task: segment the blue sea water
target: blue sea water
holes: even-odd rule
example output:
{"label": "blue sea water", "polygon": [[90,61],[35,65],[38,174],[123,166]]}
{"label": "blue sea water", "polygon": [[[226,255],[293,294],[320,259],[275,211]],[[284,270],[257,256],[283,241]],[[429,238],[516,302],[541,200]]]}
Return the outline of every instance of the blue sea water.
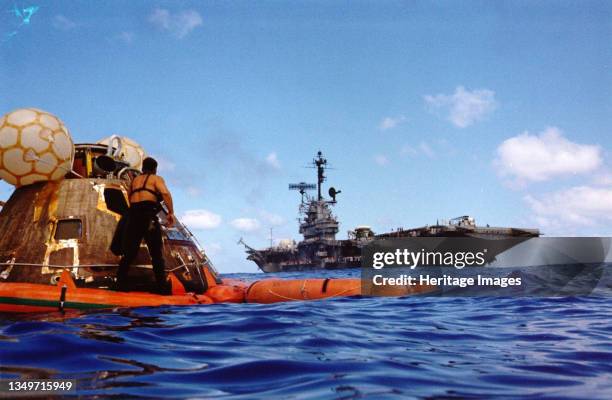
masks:
{"label": "blue sea water", "polygon": [[[77,380],[78,395],[84,398],[265,398],[302,399],[411,398],[442,399],[469,398],[612,399],[612,303],[609,296],[585,297],[474,297],[339,298],[321,301],[280,303],[271,305],[241,304],[127,309],[78,313],[19,316],[3,315],[0,324],[0,378],[68,378]],[[263,278],[262,274],[244,274],[237,276],[250,280]],[[356,271],[338,271],[327,275],[353,276]],[[294,273],[284,276],[298,278],[314,274]]]}

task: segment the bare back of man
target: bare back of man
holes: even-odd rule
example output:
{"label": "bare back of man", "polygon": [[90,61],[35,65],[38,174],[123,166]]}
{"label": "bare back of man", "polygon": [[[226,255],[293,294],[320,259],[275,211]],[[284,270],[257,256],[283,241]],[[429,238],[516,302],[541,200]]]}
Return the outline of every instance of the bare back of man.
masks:
{"label": "bare back of man", "polygon": [[[159,193],[170,213],[167,217],[169,226],[173,225],[175,221],[173,210],[172,198],[163,178],[157,175],[142,174],[134,178],[131,185],[130,192],[130,203],[132,204],[147,201],[157,202],[158,200],[153,193]],[[140,188],[145,188],[150,190],[141,190],[134,192],[133,191]]]}

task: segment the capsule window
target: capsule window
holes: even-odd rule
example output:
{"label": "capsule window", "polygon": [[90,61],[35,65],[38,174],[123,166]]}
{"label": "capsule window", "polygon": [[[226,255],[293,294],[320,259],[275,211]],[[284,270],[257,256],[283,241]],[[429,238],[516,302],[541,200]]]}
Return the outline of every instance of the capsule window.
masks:
{"label": "capsule window", "polygon": [[78,239],[82,237],[82,221],[79,219],[67,219],[63,220],[59,220],[57,223],[55,232],[54,236],[55,240]]}
{"label": "capsule window", "polygon": [[104,189],[104,196],[107,208],[109,210],[119,214],[123,214],[128,210],[128,205],[122,191],[118,189],[110,188]]}
{"label": "capsule window", "polygon": [[172,228],[167,230],[167,235],[170,240],[188,241],[191,239],[188,237],[182,232],[175,228]]}

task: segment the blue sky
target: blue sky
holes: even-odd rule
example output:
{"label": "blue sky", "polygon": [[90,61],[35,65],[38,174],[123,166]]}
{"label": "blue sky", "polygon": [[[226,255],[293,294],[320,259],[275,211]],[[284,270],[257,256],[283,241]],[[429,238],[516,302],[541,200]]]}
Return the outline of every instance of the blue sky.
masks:
{"label": "blue sky", "polygon": [[[313,170],[303,168],[320,148],[337,169],[329,171],[329,183],[342,190],[335,210],[341,222],[340,239],[356,225],[367,224],[379,233],[400,226],[418,226],[465,214],[474,215],[480,224],[538,227],[548,235],[604,235],[612,233],[612,174],[610,154],[612,147],[612,4],[608,2],[528,2],[362,1],[252,2],[124,1],[26,2],[2,2],[0,21],[0,115],[20,107],[38,107],[62,118],[76,142],[93,142],[114,133],[131,137],[161,161],[161,171],[174,193],[177,214],[189,223],[221,272],[256,271],[236,242],[241,236],[254,247],[267,246],[270,226],[274,226],[274,238],[299,238],[296,219],[299,194],[286,190],[289,182],[314,181]],[[12,10],[40,6],[26,24]],[[0,198],[9,197],[12,187],[0,181]]]}

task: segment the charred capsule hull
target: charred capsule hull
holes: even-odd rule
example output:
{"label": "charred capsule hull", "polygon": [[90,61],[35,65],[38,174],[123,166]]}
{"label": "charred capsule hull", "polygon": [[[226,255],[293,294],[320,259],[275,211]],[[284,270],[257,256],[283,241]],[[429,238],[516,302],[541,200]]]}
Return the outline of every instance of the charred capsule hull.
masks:
{"label": "charred capsule hull", "polygon": [[[48,284],[55,284],[64,268],[69,268],[78,286],[99,288],[112,287],[119,259],[109,249],[113,234],[118,221],[128,207],[126,182],[122,180],[86,178],[82,179],[67,179],[55,182],[43,182],[17,188],[0,211],[0,282],[22,282]],[[163,251],[167,271],[175,271],[175,275],[190,292],[203,293],[206,289],[205,280],[201,278],[200,266],[206,263],[199,249],[179,227],[163,230]],[[146,246],[142,245],[130,274],[132,281],[137,283],[135,289],[149,290],[154,281],[150,259]]]}

